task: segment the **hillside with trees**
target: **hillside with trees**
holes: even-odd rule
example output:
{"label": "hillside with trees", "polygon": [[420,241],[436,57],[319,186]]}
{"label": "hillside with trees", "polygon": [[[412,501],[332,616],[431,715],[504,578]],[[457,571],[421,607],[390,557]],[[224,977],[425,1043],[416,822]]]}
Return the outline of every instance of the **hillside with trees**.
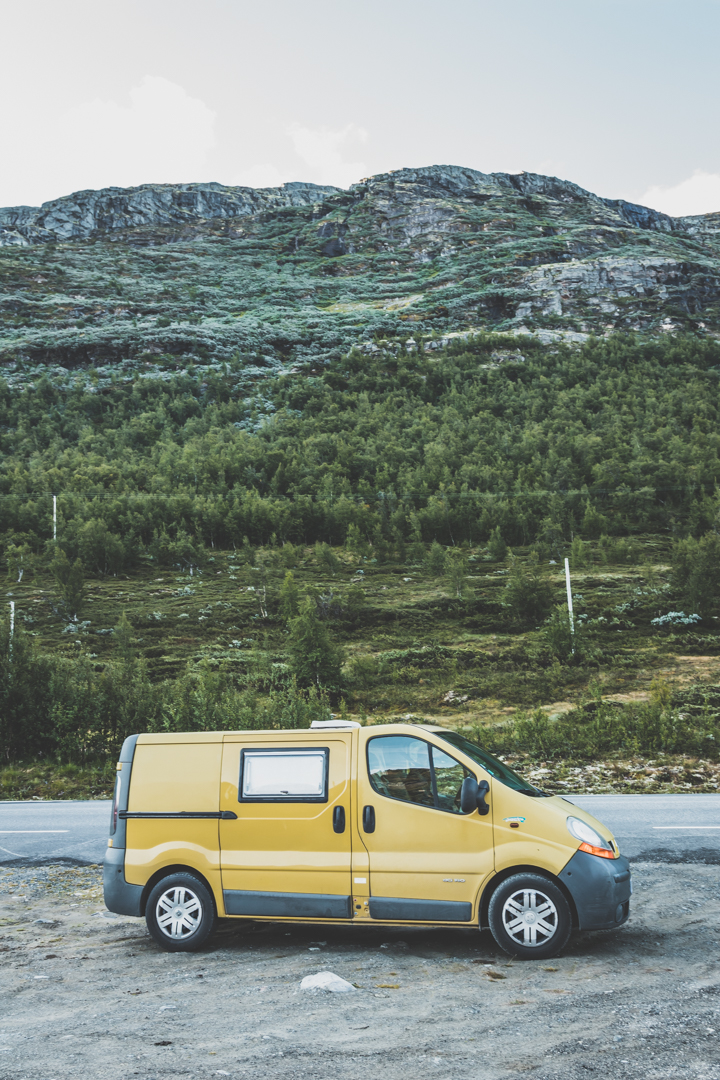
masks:
{"label": "hillside with trees", "polygon": [[[127,223],[62,240],[28,221],[1,252],[4,378],[0,382],[0,531],[6,580],[0,649],[0,739],[7,793],[72,790],[72,768],[95,769],[103,791],[105,765],[129,731],[305,725],[333,710],[373,723],[403,716],[452,723],[510,757],[530,759],[561,786],[565,769],[622,759],[622,770],[583,784],[717,787],[720,694],[714,684],[720,638],[718,382],[720,378],[710,225],[648,217],[566,186],[528,191],[465,170],[441,208],[437,173],[374,178],[360,191],[298,193],[295,203],[201,221]],[[561,313],[520,311],[539,252],[556,260],[583,234],[631,262],[630,239],[685,262],[672,282],[607,311],[607,296],[569,291]],[[564,558],[571,563],[576,619],[571,636],[565,603]],[[507,286],[505,308],[491,306],[490,261]],[[538,206],[556,222],[551,245],[537,229]],[[708,271],[702,282],[688,261],[691,246]],[[392,191],[406,208],[390,230]],[[616,216],[601,227],[587,215]]]}

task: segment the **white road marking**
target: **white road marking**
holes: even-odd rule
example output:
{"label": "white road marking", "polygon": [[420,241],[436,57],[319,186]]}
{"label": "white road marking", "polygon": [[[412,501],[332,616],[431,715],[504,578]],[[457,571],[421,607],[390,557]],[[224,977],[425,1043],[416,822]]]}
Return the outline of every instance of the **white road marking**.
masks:
{"label": "white road marking", "polygon": [[720,825],[672,825],[668,826],[653,826],[653,830],[681,830],[692,829],[715,830],[720,830]]}
{"label": "white road marking", "polygon": [[0,835],[37,834],[66,833],[70,830],[60,829],[54,830],[0,830]]}

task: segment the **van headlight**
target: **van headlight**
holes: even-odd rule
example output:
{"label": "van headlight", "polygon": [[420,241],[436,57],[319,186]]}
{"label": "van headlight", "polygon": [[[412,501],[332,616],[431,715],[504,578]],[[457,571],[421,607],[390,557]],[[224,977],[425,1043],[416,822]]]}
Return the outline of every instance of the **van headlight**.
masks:
{"label": "van headlight", "polygon": [[568,817],[566,822],[568,830],[573,837],[581,841],[579,850],[605,858],[616,858],[615,852],[608,842],[595,830],[584,821],[574,817]]}

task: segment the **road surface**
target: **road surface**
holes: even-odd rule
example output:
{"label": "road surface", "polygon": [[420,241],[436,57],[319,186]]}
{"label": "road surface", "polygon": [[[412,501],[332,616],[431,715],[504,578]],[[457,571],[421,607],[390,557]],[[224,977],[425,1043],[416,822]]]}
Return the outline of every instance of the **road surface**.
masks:
{"label": "road surface", "polygon": [[91,801],[0,801],[0,864],[26,864],[64,861],[80,864],[90,864],[102,862],[107,843],[111,804],[109,800]]}
{"label": "road surface", "polygon": [[[619,843],[621,852],[636,860],[676,862],[693,861],[720,864],[720,794],[679,794],[675,795],[574,795],[565,797],[590,812],[613,831]],[[110,813],[110,801],[0,802],[0,864],[33,864],[63,861],[79,864],[101,863],[106,846]]]}

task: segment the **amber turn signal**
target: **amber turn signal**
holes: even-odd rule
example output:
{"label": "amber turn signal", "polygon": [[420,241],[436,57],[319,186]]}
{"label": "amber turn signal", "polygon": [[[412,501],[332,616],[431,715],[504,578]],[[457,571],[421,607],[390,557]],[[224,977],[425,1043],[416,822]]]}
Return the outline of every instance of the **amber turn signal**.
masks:
{"label": "amber turn signal", "polygon": [[615,852],[611,850],[591,845],[586,842],[582,842],[580,845],[578,850],[600,857],[612,859],[616,858]]}

